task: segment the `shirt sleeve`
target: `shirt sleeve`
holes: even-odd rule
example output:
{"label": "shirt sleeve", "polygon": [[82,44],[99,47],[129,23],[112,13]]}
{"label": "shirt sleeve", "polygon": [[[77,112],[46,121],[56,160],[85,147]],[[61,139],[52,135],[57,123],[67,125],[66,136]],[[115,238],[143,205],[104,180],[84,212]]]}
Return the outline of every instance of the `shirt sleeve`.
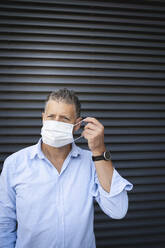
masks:
{"label": "shirt sleeve", "polygon": [[5,162],[3,168],[2,172],[0,176],[0,248],[13,248],[15,247],[16,239],[16,209],[15,192],[11,185],[11,174],[10,176],[11,170],[11,166]]}
{"label": "shirt sleeve", "polygon": [[92,191],[93,195],[101,208],[108,216],[114,219],[119,219],[123,218],[126,214],[128,210],[128,198],[127,191],[128,191],[132,190],[133,186],[129,181],[125,179],[118,173],[116,169],[114,169],[112,179],[111,185],[109,193],[104,190],[101,185],[98,179],[97,174],[95,169],[94,172],[94,183]]}

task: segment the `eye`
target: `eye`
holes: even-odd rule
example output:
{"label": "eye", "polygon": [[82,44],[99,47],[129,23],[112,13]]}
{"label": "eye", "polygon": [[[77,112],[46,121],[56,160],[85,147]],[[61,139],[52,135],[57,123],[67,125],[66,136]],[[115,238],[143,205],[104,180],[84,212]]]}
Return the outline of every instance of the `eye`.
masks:
{"label": "eye", "polygon": [[53,119],[55,117],[52,115],[48,115],[47,118]]}
{"label": "eye", "polygon": [[65,122],[69,122],[70,120],[68,117],[64,116],[63,116],[62,120]]}
{"label": "eye", "polygon": [[66,117],[64,117],[65,122],[66,121],[68,121],[70,120]]}

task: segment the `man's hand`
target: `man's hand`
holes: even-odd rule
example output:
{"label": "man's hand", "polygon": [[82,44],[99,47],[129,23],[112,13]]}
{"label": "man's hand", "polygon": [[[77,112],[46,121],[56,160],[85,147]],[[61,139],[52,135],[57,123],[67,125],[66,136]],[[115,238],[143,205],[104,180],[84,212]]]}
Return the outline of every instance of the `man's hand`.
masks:
{"label": "man's hand", "polygon": [[94,156],[101,155],[106,149],[105,150],[104,139],[104,127],[97,119],[90,117],[88,117],[83,120],[83,121],[89,123],[84,127],[84,131],[82,132],[82,136],[86,139],[88,140],[88,144],[89,148],[92,152]]}

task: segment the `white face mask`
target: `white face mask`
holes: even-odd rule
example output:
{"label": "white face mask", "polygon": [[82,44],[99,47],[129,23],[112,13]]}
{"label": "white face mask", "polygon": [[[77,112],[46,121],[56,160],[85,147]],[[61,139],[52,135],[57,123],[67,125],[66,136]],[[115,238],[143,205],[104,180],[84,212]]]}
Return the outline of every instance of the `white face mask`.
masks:
{"label": "white face mask", "polygon": [[43,126],[41,130],[42,139],[44,143],[57,148],[64,146],[71,143],[80,138],[81,138],[81,136],[74,140],[73,135],[73,127],[83,121],[81,121],[78,123],[74,125],[69,123],[61,122],[53,120],[47,120],[43,121]]}

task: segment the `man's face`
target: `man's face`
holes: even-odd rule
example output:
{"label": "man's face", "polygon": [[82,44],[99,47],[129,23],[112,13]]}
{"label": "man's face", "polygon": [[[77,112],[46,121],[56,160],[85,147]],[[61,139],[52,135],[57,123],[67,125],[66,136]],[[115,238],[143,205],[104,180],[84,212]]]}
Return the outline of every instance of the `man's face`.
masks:
{"label": "man's face", "polygon": [[[74,104],[68,104],[62,101],[57,102],[59,101],[49,100],[51,101],[48,101],[45,111],[42,115],[43,119],[43,121],[46,120],[54,120],[62,122],[74,124],[79,122],[82,119],[76,117],[76,109]],[[76,128],[75,130],[79,129],[78,128],[78,124],[75,128]]]}

